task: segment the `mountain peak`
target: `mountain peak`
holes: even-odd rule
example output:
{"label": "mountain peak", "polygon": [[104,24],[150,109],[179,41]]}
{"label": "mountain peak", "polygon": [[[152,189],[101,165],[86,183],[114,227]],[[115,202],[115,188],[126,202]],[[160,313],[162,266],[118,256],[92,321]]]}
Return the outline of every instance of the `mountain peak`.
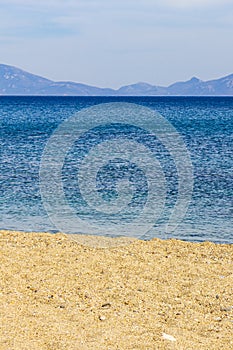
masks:
{"label": "mountain peak", "polygon": [[192,77],[189,81],[189,82],[196,83],[200,82],[202,81],[198,78],[194,76],[195,77]]}
{"label": "mountain peak", "polygon": [[133,84],[141,87],[150,87],[154,86],[154,85],[144,82],[139,82],[135,84]]}

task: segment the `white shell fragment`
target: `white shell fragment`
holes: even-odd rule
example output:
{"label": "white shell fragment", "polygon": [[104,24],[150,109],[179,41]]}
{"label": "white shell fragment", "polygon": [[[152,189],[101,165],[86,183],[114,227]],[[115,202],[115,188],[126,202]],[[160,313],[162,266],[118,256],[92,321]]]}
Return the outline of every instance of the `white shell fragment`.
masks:
{"label": "white shell fragment", "polygon": [[162,334],[163,339],[171,341],[174,341],[172,342],[176,341],[176,337],[175,339],[172,335],[169,335],[165,333]]}

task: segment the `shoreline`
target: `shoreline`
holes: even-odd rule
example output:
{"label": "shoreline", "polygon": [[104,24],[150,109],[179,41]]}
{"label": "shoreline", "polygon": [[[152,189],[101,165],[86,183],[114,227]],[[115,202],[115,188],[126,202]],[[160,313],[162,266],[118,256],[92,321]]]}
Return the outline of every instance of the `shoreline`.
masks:
{"label": "shoreline", "polygon": [[[227,246],[233,246],[233,241],[232,243],[217,241],[212,241],[207,239],[202,241],[194,240],[183,239],[175,237],[168,237],[164,238],[158,237],[154,237],[150,239],[146,239],[146,240],[139,238],[124,236],[112,236],[92,235],[77,233],[66,233],[58,231],[32,231],[34,230],[27,231],[23,230],[5,229],[0,229],[0,234],[6,232],[11,233],[15,232],[25,234],[39,234],[54,235],[61,234],[67,236],[81,244],[90,244],[92,247],[92,241],[99,247],[101,248],[101,242],[105,243],[106,242],[117,241],[121,242],[122,241],[124,245],[126,241],[130,244],[131,242],[138,241],[149,242],[155,240],[164,241],[168,241],[173,240],[182,242],[186,243],[199,244],[208,243],[220,246],[226,245]],[[111,246],[115,246],[118,245],[114,243],[112,244],[110,243],[105,245],[108,249]]]}
{"label": "shoreline", "polygon": [[[150,241],[135,240],[103,247],[90,246],[90,236],[83,236],[83,243],[61,233],[39,233],[0,230],[0,296],[2,308],[0,315],[0,350],[7,349],[19,350],[32,348],[36,350],[79,349],[188,349],[227,349],[233,347],[232,335],[233,331],[233,244],[217,244],[209,242],[198,243],[181,241],[175,239],[161,240],[156,238]],[[103,240],[97,236],[97,240],[103,245]],[[116,242],[116,238],[111,238],[106,240]]]}

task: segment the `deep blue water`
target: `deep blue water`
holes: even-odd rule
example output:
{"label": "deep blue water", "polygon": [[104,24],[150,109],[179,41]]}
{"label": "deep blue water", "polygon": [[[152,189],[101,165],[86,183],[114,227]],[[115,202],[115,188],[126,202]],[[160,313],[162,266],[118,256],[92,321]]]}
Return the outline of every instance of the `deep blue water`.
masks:
{"label": "deep blue water", "polygon": [[[29,231],[50,231],[54,232],[59,229],[49,218],[41,200],[39,170],[43,152],[47,142],[61,123],[82,109],[102,103],[117,102],[124,102],[135,103],[157,111],[171,123],[182,137],[192,160],[194,175],[194,186],[192,196],[188,210],[183,220],[175,231],[169,235],[165,235],[162,229],[155,226],[154,234],[146,233],[145,240],[153,237],[166,238],[170,237],[193,241],[203,241],[208,240],[219,243],[232,243],[233,239],[233,126],[233,98],[229,97],[120,97],[0,97],[0,223],[0,229],[11,229]],[[95,213],[87,211],[77,189],[77,176],[78,166],[82,152],[88,152],[92,146],[106,140],[111,140],[116,136],[120,140],[121,136],[131,139],[135,139],[151,149],[162,164],[167,182],[167,197],[164,209],[158,222],[165,223],[167,216],[177,197],[178,177],[174,162],[161,144],[153,137],[131,127],[126,128],[122,125],[112,125],[109,130],[99,128],[86,134],[67,154],[62,170],[63,187],[67,201],[84,221]],[[117,182],[128,177],[133,184],[135,193],[131,205],[133,212],[131,219],[136,218],[147,199],[148,185],[142,170],[134,164],[128,163],[120,158],[117,165],[116,159],[110,162],[100,171],[96,180],[102,197],[108,202],[117,197]],[[79,227],[68,228],[67,232],[79,233]],[[127,216],[122,216],[120,220],[127,220]],[[108,219],[103,214],[102,222]]]}

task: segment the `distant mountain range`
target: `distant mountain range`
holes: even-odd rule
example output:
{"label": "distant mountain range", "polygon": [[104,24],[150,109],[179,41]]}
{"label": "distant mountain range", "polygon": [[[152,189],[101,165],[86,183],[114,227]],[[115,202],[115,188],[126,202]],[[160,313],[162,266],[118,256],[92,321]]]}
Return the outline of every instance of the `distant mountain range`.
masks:
{"label": "distant mountain range", "polygon": [[233,96],[233,74],[227,76],[219,79],[203,81],[195,77],[185,82],[177,82],[167,87],[158,86],[140,82],[135,84],[124,86],[116,90],[108,88],[100,88],[79,83],[62,81],[63,82],[55,82],[51,80],[29,73],[18,68],[7,65],[0,64],[0,95],[29,95],[72,96]]}

